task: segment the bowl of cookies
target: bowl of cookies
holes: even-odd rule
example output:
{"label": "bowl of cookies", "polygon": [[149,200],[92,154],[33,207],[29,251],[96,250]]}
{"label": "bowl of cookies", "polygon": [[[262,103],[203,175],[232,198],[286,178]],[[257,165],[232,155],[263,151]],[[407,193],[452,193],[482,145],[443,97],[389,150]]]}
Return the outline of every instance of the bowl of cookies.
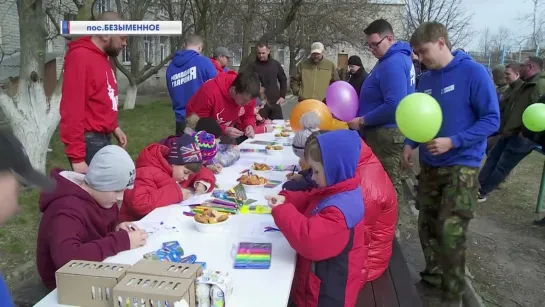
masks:
{"label": "bowl of cookies", "polygon": [[261,163],[255,163],[249,168],[253,171],[251,172],[260,173],[268,173],[272,171],[272,169],[269,165]]}
{"label": "bowl of cookies", "polygon": [[291,133],[284,130],[280,132],[275,134],[274,136],[278,139],[286,139],[290,137]]}
{"label": "bowl of cookies", "polygon": [[281,129],[281,133],[287,133],[289,134],[293,133],[293,129],[292,131],[291,127],[288,127],[284,128],[282,131]]}
{"label": "bowl of cookies", "polygon": [[281,156],[284,149],[284,147],[280,145],[267,145],[265,148],[267,154],[277,156]]}
{"label": "bowl of cookies", "polygon": [[229,218],[229,214],[220,212],[216,210],[210,209],[205,209],[200,213],[196,214],[194,217],[194,221],[197,231],[204,233],[218,233],[224,231],[224,225],[228,222]]}
{"label": "bowl of cookies", "polygon": [[236,180],[241,183],[247,193],[258,193],[262,192],[263,188],[267,184],[268,180],[265,178],[258,175],[252,174],[245,174],[247,175],[243,175]]}

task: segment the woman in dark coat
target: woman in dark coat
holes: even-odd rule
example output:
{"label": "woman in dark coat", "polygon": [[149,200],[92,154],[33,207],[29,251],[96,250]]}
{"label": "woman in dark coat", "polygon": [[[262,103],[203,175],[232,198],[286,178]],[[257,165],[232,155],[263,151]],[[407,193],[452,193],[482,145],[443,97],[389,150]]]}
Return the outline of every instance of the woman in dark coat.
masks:
{"label": "woman in dark coat", "polygon": [[352,85],[356,91],[359,98],[360,94],[361,87],[365,79],[368,75],[364,68],[360,57],[353,55],[348,60],[349,76],[348,83]]}

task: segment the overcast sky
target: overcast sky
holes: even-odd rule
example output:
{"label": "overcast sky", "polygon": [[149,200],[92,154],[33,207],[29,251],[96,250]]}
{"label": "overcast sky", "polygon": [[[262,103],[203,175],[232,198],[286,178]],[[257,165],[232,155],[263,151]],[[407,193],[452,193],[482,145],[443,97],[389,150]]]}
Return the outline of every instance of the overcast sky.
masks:
{"label": "overcast sky", "polygon": [[479,32],[465,50],[473,50],[478,48],[480,35],[487,26],[493,32],[503,25],[509,28],[518,36],[524,37],[531,33],[531,26],[523,23],[518,18],[522,15],[527,14],[532,12],[533,8],[531,1],[527,0],[463,0],[464,6],[474,13],[473,22],[473,28]]}

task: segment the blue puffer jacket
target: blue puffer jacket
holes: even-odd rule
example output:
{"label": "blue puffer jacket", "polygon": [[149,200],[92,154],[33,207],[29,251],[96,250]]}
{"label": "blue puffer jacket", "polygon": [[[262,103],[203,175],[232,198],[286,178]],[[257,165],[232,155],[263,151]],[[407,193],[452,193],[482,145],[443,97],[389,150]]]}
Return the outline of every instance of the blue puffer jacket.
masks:
{"label": "blue puffer jacket", "polygon": [[299,172],[298,174],[302,175],[303,177],[300,181],[294,180],[290,180],[283,184],[282,188],[285,190],[292,191],[302,191],[311,189],[317,187],[316,183],[311,179],[312,175],[312,171],[310,168]]}

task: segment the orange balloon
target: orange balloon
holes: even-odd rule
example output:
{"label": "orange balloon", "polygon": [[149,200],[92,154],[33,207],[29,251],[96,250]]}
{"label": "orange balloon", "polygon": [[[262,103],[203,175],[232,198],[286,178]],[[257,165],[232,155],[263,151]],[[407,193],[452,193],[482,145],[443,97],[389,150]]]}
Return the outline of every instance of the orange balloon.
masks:
{"label": "orange balloon", "polygon": [[317,113],[320,119],[320,124],[319,129],[324,130],[328,130],[330,129],[333,118],[331,113],[327,107],[323,102],[313,99],[308,99],[298,103],[292,111],[290,118],[290,122],[293,130],[298,131],[302,129],[300,122],[300,119],[302,115],[310,111],[313,111]]}

